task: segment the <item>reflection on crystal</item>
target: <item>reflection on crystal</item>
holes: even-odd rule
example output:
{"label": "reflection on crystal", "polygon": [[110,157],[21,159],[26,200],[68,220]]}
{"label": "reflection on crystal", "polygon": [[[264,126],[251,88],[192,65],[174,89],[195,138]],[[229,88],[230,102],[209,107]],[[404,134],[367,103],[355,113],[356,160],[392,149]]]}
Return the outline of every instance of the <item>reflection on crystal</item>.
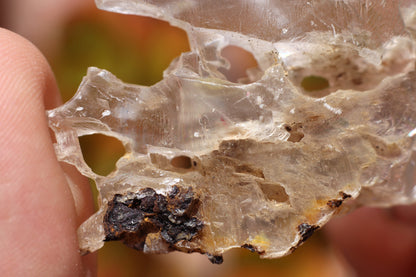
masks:
{"label": "reflection on crystal", "polygon": [[[163,253],[174,250],[205,253],[214,263],[222,262],[222,252],[235,247],[249,248],[267,258],[278,257],[291,252],[336,214],[362,204],[384,206],[416,202],[416,191],[414,181],[414,137],[416,125],[416,92],[414,24],[416,20],[416,1],[369,1],[353,0],[277,1],[231,0],[179,1],[97,0],[98,7],[108,10],[159,18],[186,30],[191,44],[191,51],[178,57],[165,72],[163,81],[149,87],[125,84],[107,71],[90,67],[76,95],[67,104],[48,112],[49,123],[56,136],[56,153],[59,160],[75,165],[81,173],[95,181],[99,192],[100,210],[79,227],[80,247],[83,253],[96,251],[108,240],[121,239],[129,246],[146,252]],[[117,169],[106,177],[95,174],[84,161],[77,137],[95,133],[115,137],[123,143],[127,153],[117,162]],[[247,76],[243,82],[231,81],[223,74],[229,67],[229,62],[221,56],[222,50],[231,45],[239,47],[252,54],[259,67],[247,70]]]}

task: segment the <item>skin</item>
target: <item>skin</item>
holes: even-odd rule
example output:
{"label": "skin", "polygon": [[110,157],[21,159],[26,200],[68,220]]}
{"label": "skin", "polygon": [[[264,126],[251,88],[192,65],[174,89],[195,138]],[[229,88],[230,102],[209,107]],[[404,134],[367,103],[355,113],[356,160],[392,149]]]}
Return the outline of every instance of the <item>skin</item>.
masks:
{"label": "skin", "polygon": [[[57,161],[53,147],[53,140],[47,125],[45,110],[58,106],[61,102],[56,84],[50,68],[42,54],[30,43],[21,37],[4,29],[0,29],[0,231],[0,271],[3,276],[96,276],[96,258],[93,253],[82,258],[78,251],[76,229],[94,210],[87,180],[81,176],[71,167],[62,165]],[[389,210],[364,208],[344,217],[332,221],[326,228],[326,232],[334,246],[340,250],[359,276],[416,276],[416,206],[394,208]]]}
{"label": "skin", "polygon": [[411,206],[400,206],[388,209],[368,208],[361,208],[346,216],[334,219],[326,226],[325,231],[333,246],[341,252],[358,276],[378,276],[376,277],[391,276],[412,277],[416,276],[416,205]]}
{"label": "skin", "polygon": [[[62,168],[55,157],[52,141],[45,116],[45,109],[53,108],[61,103],[58,91],[51,69],[42,54],[30,43],[19,36],[4,29],[0,29],[0,227],[0,267],[2,276],[82,276],[95,275],[95,255],[80,257],[76,233],[77,226],[92,213],[92,203],[87,180],[81,177],[71,168]],[[64,173],[65,169],[72,181],[74,186],[70,187]],[[77,195],[77,201],[74,202],[73,193]]]}

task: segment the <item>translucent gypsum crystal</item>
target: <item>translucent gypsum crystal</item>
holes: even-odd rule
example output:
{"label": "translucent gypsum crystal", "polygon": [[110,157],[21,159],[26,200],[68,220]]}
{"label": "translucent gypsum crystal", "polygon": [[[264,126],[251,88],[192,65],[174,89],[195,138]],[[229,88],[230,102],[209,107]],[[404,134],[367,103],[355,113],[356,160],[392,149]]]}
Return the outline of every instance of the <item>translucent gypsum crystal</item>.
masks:
{"label": "translucent gypsum crystal", "polygon": [[[279,257],[290,253],[335,215],[361,205],[382,206],[414,203],[416,199],[415,179],[416,87],[415,57],[416,1],[317,0],[313,1],[197,0],[176,1],[97,0],[97,7],[111,11],[155,17],[183,29],[188,33],[191,50],[174,60],[164,74],[163,80],[150,87],[123,83],[108,71],[91,67],[74,97],[62,106],[47,112],[50,126],[56,137],[56,153],[59,160],[74,165],[84,175],[94,180],[99,192],[99,210],[78,228],[80,248],[83,253],[97,251],[107,240],[122,240],[131,247],[150,253],[164,253],[174,250],[205,253],[215,264],[222,261],[221,254],[228,249],[242,247],[255,251],[267,258]],[[97,175],[85,164],[77,137],[95,133],[116,137],[123,143],[127,153],[117,162],[116,170],[107,176]],[[237,46],[253,53],[259,68],[248,70],[246,79],[241,82],[231,82],[221,73],[231,65],[220,53],[228,45]]]}

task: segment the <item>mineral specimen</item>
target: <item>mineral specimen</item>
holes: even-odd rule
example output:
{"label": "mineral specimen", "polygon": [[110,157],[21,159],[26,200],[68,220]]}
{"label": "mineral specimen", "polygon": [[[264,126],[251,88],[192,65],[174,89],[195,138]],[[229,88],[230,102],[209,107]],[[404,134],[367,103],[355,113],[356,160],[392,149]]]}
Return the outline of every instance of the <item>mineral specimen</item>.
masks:
{"label": "mineral specimen", "polygon": [[[164,253],[174,250],[205,253],[215,263],[222,262],[221,254],[230,248],[245,247],[268,258],[279,257],[291,252],[336,214],[360,205],[386,206],[416,202],[415,180],[416,88],[415,54],[416,1],[342,0],[168,0],[97,0],[98,7],[111,11],[155,17],[183,29],[188,33],[191,50],[177,58],[164,73],[164,79],[151,87],[125,84],[106,70],[90,67],[75,96],[63,106],[47,112],[50,125],[56,136],[56,153],[59,160],[75,165],[81,173],[95,181],[99,192],[99,210],[78,228],[80,248],[84,254],[103,247],[104,241],[121,240],[129,246],[150,253]],[[123,144],[127,152],[117,163],[117,169],[108,176],[97,176],[84,161],[77,137],[98,133],[118,138]],[[222,72],[231,65],[220,53],[231,44],[251,52],[258,62],[258,68],[248,70],[246,79],[232,83]]]}

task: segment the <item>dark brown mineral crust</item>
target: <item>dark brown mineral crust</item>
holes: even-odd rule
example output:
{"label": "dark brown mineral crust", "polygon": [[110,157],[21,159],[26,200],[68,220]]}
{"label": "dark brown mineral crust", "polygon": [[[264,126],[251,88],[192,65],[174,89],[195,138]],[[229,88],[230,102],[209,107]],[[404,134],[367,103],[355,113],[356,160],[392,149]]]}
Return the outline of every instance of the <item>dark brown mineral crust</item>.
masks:
{"label": "dark brown mineral crust", "polygon": [[303,223],[298,226],[298,230],[301,237],[301,239],[298,246],[303,243],[309,238],[310,238],[317,229],[319,229],[319,226],[314,225],[310,225],[306,223]]}
{"label": "dark brown mineral crust", "polygon": [[[177,186],[174,186],[168,195],[158,194],[153,188],[146,188],[141,190],[137,193],[130,193],[126,195],[116,194],[113,199],[108,205],[108,209],[104,217],[105,241],[121,240],[126,245],[135,249],[143,251],[147,247],[152,248],[147,243],[147,238],[149,234],[154,234],[158,236],[157,242],[164,244],[166,252],[178,250],[175,244],[180,241],[190,241],[196,237],[201,231],[203,227],[203,222],[196,217],[197,212],[200,205],[200,201],[195,195],[191,187],[185,189]],[[153,236],[149,236],[148,241],[152,241]]]}
{"label": "dark brown mineral crust", "polygon": [[258,250],[258,248],[250,244],[245,244],[240,247],[248,250],[251,252],[255,252],[261,255],[262,254],[264,254],[264,251],[260,250]]}
{"label": "dark brown mineral crust", "polygon": [[343,199],[339,199],[329,200],[327,203],[327,205],[331,208],[337,208],[341,206],[345,199],[351,198],[351,195],[347,194],[343,192],[341,192],[339,193],[342,198]]}
{"label": "dark brown mineral crust", "polygon": [[213,264],[222,264],[223,262],[223,256],[221,255],[215,255],[207,254],[209,261]]}

